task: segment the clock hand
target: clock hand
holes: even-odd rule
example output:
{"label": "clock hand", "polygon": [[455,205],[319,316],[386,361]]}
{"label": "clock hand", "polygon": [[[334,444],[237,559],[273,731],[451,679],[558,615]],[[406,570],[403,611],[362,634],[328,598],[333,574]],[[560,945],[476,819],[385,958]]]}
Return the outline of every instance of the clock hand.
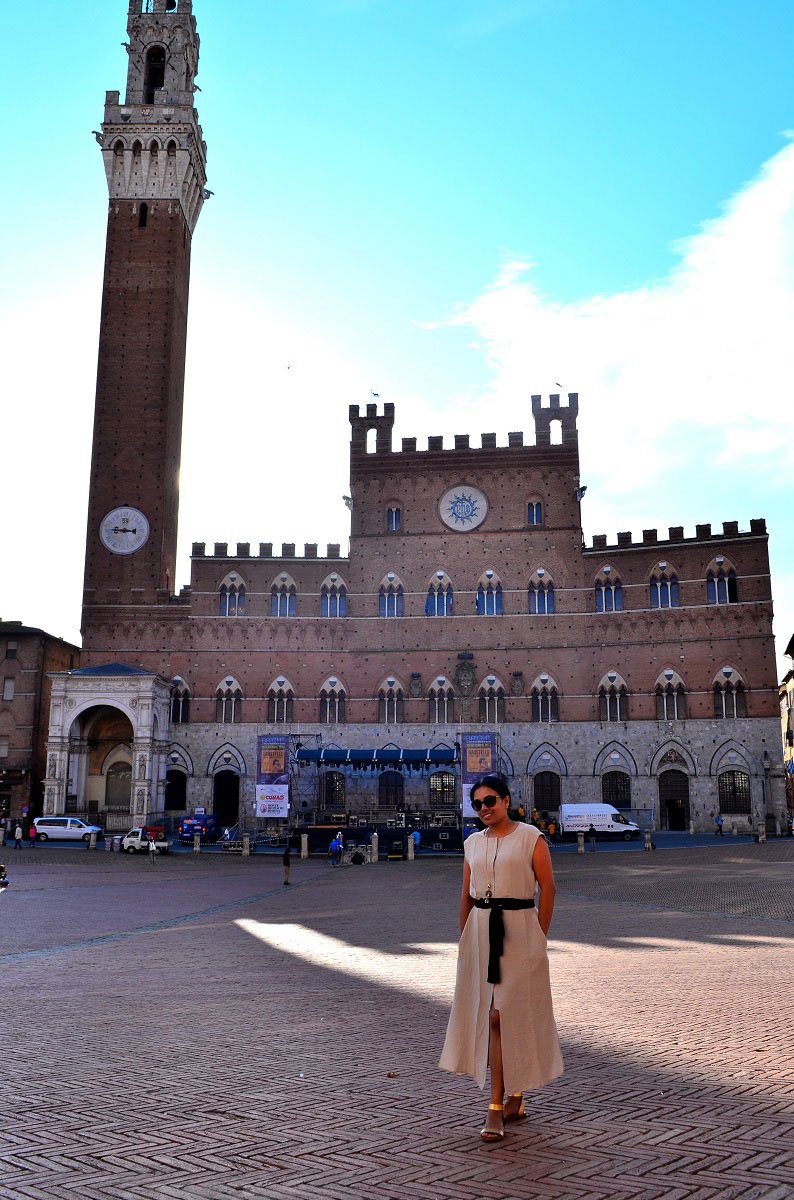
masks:
{"label": "clock hand", "polygon": [[137,534],[137,528],[121,527],[117,527],[119,526],[113,528],[112,532],[115,534],[129,533],[130,534]]}

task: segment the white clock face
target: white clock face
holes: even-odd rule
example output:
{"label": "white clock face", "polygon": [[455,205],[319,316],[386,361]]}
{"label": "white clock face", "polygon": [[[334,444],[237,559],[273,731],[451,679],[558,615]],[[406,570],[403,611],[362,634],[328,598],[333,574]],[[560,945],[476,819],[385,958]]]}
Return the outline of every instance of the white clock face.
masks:
{"label": "white clock face", "polygon": [[467,532],[477,528],[484,520],[488,511],[488,503],[483,491],[470,485],[461,484],[446,491],[439,502],[439,515],[446,526],[456,531]]}
{"label": "white clock face", "polygon": [[101,542],[111,553],[125,555],[132,554],[141,548],[148,540],[150,529],[148,520],[140,510],[132,507],[120,507],[114,509],[105,516],[100,525],[99,534]]}

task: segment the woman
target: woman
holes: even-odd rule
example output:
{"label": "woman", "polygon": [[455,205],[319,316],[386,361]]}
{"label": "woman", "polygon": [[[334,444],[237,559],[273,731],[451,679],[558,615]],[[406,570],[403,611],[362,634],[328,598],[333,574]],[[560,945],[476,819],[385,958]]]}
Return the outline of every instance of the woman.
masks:
{"label": "woman", "polygon": [[552,917],[555,889],[548,845],[538,828],[510,820],[510,791],[501,777],[488,774],[472,787],[471,803],[485,829],[467,838],[460,911],[461,929],[455,992],[440,1068],[472,1076],[483,1089],[488,1065],[491,1069],[491,1098],[481,1140],[492,1143],[504,1137],[504,1123],[525,1118],[523,1091],[542,1086],[561,1075],[563,1068],[551,999],[546,940]]}

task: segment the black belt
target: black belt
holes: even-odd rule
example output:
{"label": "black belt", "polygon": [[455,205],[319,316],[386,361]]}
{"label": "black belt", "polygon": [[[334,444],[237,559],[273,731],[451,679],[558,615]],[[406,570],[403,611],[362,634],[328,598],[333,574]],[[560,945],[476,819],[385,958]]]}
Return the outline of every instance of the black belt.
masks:
{"label": "black belt", "polygon": [[485,897],[474,899],[474,907],[489,910],[489,954],[487,982],[495,984],[500,983],[500,959],[503,953],[505,932],[503,917],[503,910],[531,909],[535,907],[535,899]]}

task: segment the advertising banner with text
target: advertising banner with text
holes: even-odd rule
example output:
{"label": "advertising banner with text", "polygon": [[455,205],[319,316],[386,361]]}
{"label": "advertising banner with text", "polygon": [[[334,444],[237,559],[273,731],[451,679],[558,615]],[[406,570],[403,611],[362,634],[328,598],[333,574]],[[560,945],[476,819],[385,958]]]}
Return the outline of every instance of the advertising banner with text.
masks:
{"label": "advertising banner with text", "polygon": [[257,750],[256,817],[287,818],[289,813],[288,737],[281,735],[266,735],[258,737]]}
{"label": "advertising banner with text", "polygon": [[496,772],[497,768],[497,739],[495,733],[464,733],[461,737],[461,749],[462,811],[463,817],[475,817],[470,804],[470,795],[472,786],[480,776]]}

